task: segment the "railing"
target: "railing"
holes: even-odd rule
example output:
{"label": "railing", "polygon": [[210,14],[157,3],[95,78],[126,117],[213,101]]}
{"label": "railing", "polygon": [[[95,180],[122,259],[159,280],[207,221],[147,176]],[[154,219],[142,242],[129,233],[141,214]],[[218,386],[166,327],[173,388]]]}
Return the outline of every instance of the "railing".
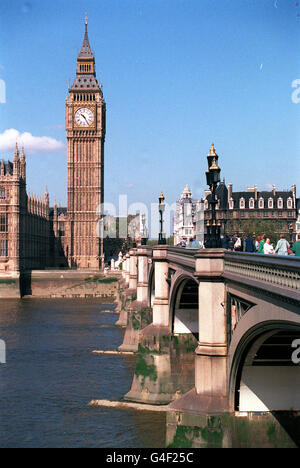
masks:
{"label": "railing", "polygon": [[300,258],[296,257],[263,255],[247,253],[236,253],[227,251],[225,254],[224,269],[224,279],[236,281],[241,283],[248,284],[277,293],[283,296],[289,297],[300,301]]}

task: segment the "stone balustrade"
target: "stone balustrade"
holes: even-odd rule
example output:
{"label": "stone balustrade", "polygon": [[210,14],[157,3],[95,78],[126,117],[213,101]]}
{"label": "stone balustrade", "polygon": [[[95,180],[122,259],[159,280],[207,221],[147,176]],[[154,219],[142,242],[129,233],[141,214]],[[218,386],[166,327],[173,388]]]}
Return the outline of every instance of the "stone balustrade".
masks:
{"label": "stone balustrade", "polygon": [[265,290],[275,294],[282,295],[291,299],[300,300],[300,258],[293,256],[261,255],[257,254],[245,253],[226,252],[224,266],[224,278],[228,281],[233,281]]}

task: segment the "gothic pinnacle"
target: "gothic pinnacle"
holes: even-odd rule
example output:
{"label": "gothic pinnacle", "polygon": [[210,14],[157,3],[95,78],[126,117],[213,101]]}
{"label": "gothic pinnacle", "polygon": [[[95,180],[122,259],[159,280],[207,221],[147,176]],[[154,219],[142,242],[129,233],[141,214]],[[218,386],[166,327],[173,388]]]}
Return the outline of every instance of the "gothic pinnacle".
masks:
{"label": "gothic pinnacle", "polygon": [[18,146],[16,141],[16,144],[14,152],[14,158],[15,160],[19,159],[19,151]]}

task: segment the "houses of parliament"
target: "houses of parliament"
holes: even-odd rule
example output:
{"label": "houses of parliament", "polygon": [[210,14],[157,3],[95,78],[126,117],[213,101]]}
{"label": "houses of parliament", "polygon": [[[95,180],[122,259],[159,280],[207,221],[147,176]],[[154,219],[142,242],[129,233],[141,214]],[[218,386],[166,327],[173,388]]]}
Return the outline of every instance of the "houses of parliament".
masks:
{"label": "houses of parliament", "polygon": [[56,204],[51,209],[49,205],[49,194],[47,189],[43,198],[29,196],[26,187],[26,148],[20,149],[16,146],[12,162],[1,161],[0,166],[0,274],[11,274],[33,269],[56,268],[71,268],[97,270],[101,269],[104,261],[102,241],[99,234],[100,228],[100,207],[104,200],[104,152],[106,107],[101,88],[96,78],[95,59],[90,46],[86,19],[83,43],[77,59],[77,67],[75,79],[69,88],[66,103],[67,169],[67,208],[62,208]]}

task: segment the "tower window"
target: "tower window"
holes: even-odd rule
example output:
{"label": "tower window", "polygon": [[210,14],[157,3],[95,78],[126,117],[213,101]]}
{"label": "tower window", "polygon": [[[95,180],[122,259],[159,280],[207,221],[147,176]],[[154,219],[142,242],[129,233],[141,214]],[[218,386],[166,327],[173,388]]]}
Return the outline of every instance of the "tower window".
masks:
{"label": "tower window", "polygon": [[8,257],[8,241],[6,240],[1,240],[0,243],[0,257]]}
{"label": "tower window", "polygon": [[8,232],[8,222],[7,215],[1,215],[0,218],[0,232],[6,232],[4,233]]}
{"label": "tower window", "polygon": [[0,188],[0,200],[5,200],[6,198],[6,190],[4,188]]}

